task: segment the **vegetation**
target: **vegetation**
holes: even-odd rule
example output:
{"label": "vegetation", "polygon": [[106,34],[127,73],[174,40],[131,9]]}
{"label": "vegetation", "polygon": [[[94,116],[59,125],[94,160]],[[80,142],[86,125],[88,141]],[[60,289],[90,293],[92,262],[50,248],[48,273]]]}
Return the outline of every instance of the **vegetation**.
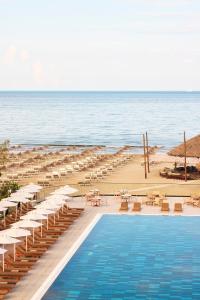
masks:
{"label": "vegetation", "polygon": [[0,187],[0,200],[4,198],[6,198],[10,196],[11,194],[12,193],[17,191],[20,187],[21,186],[17,183],[12,181],[5,183]]}
{"label": "vegetation", "polygon": [[9,152],[9,148],[10,142],[9,140],[5,140],[4,142],[0,144],[0,165],[3,165],[3,167],[8,160]]}

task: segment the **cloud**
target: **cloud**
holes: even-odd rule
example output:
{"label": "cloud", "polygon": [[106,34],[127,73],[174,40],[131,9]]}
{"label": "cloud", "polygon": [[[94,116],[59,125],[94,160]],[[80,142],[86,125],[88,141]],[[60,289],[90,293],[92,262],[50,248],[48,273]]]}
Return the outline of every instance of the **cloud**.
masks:
{"label": "cloud", "polygon": [[30,57],[29,53],[26,49],[22,49],[24,50],[21,50],[19,56],[20,54],[20,60],[23,62],[28,62],[28,61]]}
{"label": "cloud", "polygon": [[3,63],[7,65],[11,65],[15,62],[17,50],[15,46],[13,45],[12,45],[7,48],[3,57]]}
{"label": "cloud", "polygon": [[32,64],[33,75],[34,81],[38,84],[39,84],[43,83],[44,77],[44,71],[43,66],[40,62],[36,62]]}

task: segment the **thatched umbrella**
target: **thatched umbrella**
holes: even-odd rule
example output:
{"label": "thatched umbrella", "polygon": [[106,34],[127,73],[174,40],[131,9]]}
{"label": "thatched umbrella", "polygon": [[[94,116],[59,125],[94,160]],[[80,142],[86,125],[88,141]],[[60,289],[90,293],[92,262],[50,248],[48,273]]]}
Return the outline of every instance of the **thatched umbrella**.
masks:
{"label": "thatched umbrella", "polygon": [[[186,153],[187,157],[193,157],[200,158],[200,135],[198,135],[186,141]],[[185,152],[184,143],[183,143],[169,151],[169,155],[184,157],[185,156]]]}

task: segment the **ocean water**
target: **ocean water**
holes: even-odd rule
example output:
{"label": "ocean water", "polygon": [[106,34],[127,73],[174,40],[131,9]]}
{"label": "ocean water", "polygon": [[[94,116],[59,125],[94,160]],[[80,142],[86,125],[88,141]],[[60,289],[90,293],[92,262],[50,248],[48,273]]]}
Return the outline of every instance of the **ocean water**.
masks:
{"label": "ocean water", "polygon": [[146,300],[200,300],[200,262],[199,258],[200,252],[200,217],[177,217],[155,216],[116,216],[106,215],[101,219],[46,293],[42,300],[84,300],[88,299],[93,300],[107,300],[111,299],[120,300],[131,300],[135,299]]}
{"label": "ocean water", "polygon": [[141,145],[141,135],[135,135],[148,131],[149,135],[150,144],[155,145],[163,145],[166,149],[182,142],[183,136],[183,131],[186,130],[187,138],[200,133],[200,124],[199,120],[200,112],[200,92],[114,92],[0,92],[0,140],[8,138],[13,143],[36,144],[81,144],[88,145],[92,144],[107,145]]}

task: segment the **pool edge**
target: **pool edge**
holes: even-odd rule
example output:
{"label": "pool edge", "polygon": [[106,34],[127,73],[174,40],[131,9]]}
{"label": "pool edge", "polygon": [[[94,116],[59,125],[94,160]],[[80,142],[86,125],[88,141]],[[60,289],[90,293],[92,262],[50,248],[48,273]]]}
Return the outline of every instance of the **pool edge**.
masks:
{"label": "pool edge", "polygon": [[55,268],[49,275],[36,292],[31,298],[30,300],[41,300],[44,295],[58,276],[73,256],[87,237],[98,222],[101,218],[103,214],[99,213],[93,219],[85,229],[80,236],[71,247],[67,252],[66,254],[61,260]]}

